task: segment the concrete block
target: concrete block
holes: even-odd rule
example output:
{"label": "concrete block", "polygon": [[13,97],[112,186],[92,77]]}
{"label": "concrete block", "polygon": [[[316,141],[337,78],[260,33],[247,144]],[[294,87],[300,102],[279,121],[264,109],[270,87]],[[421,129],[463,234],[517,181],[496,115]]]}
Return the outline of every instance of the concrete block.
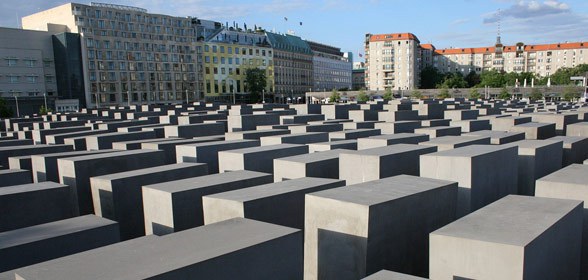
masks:
{"label": "concrete block", "polygon": [[486,136],[491,138],[491,144],[496,145],[500,145],[517,141],[521,140],[525,140],[525,133],[521,132],[508,132],[488,130],[482,130],[484,131],[479,131],[467,133],[463,134],[463,136]]}
{"label": "concrete block", "polygon": [[424,280],[429,278],[423,278],[407,274],[399,273],[386,270],[382,270],[380,271],[362,279],[363,280]]}
{"label": "concrete block", "polygon": [[350,110],[349,113],[349,119],[353,120],[353,122],[378,121],[378,114],[382,111],[372,110]]}
{"label": "concrete block", "polygon": [[48,135],[66,133],[73,132],[90,131],[91,129],[90,127],[78,126],[76,127],[54,128],[47,129],[33,130],[32,133],[33,139],[36,144],[47,144],[46,137]]}
{"label": "concrete block", "polygon": [[210,224],[239,217],[251,219],[300,229],[304,229],[304,214],[305,194],[344,186],[345,182],[341,180],[320,178],[299,178],[296,179],[246,188],[209,195],[202,197],[204,220],[205,224]]}
{"label": "concrete block", "polygon": [[413,108],[418,111],[419,116],[426,119],[443,119],[444,117],[444,112],[446,109],[446,105],[444,104],[416,104],[412,106],[414,107]]}
{"label": "concrete block", "polygon": [[373,136],[377,135],[381,135],[381,130],[379,129],[357,129],[355,130],[348,130],[333,132],[329,133],[329,140],[331,141],[346,140],[355,139]]}
{"label": "concrete block", "polygon": [[461,127],[452,127],[438,126],[436,127],[428,127],[418,128],[414,130],[414,133],[419,134],[424,134],[428,135],[431,139],[433,138],[445,136],[451,136],[449,135],[457,136],[461,135]]}
{"label": "concrete block", "polygon": [[30,170],[14,169],[8,169],[4,170],[0,170],[0,187],[7,187],[15,185],[20,185],[33,183],[33,182]]}
{"label": "concrete block", "polygon": [[310,125],[292,126],[288,127],[288,128],[292,134],[304,133],[313,132],[328,132],[341,131],[344,129],[343,124],[333,123],[331,124],[318,124]]}
{"label": "concrete block", "polygon": [[241,170],[248,170],[269,173],[273,172],[273,159],[303,154],[308,153],[308,146],[295,144],[282,144],[278,145],[255,147],[226,151],[218,152],[219,162],[219,172],[223,172]]}
{"label": "concrete block", "polygon": [[113,142],[112,145],[113,149],[120,150],[132,150],[141,149],[142,144],[145,143],[159,142],[172,141],[179,140],[183,138],[154,138],[152,139],[144,139],[125,141],[117,142]]}
{"label": "concrete block", "polygon": [[207,136],[224,135],[225,131],[224,125],[220,123],[199,123],[195,124],[184,125],[170,126],[165,126],[164,128],[165,138],[184,138],[203,137]]}
{"label": "concrete block", "polygon": [[234,219],[161,237],[150,236],[108,246],[16,270],[16,278],[29,280],[38,279],[48,280],[75,279],[95,280],[100,279],[242,279],[302,279],[302,235],[299,230],[246,219]]}
{"label": "concrete block", "polygon": [[414,110],[404,110],[400,111],[382,111],[378,112],[378,116],[377,120],[387,122],[405,121],[408,120],[418,120],[419,118],[418,111]]}
{"label": "concrete block", "polygon": [[0,147],[17,146],[28,145],[32,145],[34,144],[32,139],[7,139],[9,140],[4,140],[0,141]]}
{"label": "concrete block", "polygon": [[422,155],[420,159],[420,176],[430,178],[457,181],[459,185],[458,194],[458,209],[457,216],[461,217],[485,206],[507,195],[517,193],[518,161],[517,147],[508,147],[489,145],[471,145],[430,154]]}
{"label": "concrete block", "polygon": [[328,178],[337,179],[339,178],[339,154],[345,152],[345,150],[340,149],[326,151],[299,155],[295,156],[280,158],[274,160],[274,181],[277,182],[299,178],[308,177]]}
{"label": "concrete block", "polygon": [[582,202],[578,201],[520,196],[508,196],[430,234],[430,279],[578,279],[580,268],[580,250],[582,234]]}
{"label": "concrete block", "polygon": [[581,279],[588,279],[588,242],[584,242],[588,239],[588,186],[586,182],[588,182],[588,165],[572,164],[537,180],[536,183],[535,196],[541,197],[575,200],[580,200],[584,202],[583,217],[583,233],[581,249],[582,250],[581,265]]}
{"label": "concrete block", "polygon": [[70,202],[70,194],[68,186],[63,185],[52,182],[45,182],[43,183],[18,185],[0,188],[0,221],[0,232],[7,231],[68,218],[75,216],[73,206]]}
{"label": "concrete block", "polygon": [[555,140],[523,140],[503,145],[507,147],[514,146],[518,148],[518,194],[521,195],[533,196],[535,193],[535,181],[540,178],[561,169],[562,165],[558,159],[562,157],[563,149],[563,142]]}
{"label": "concrete block", "polygon": [[0,257],[3,261],[0,264],[0,272],[14,269],[69,255],[85,251],[119,242],[118,223],[92,215],[87,215],[33,226],[0,233]]}
{"label": "concrete block", "polygon": [[395,144],[395,145],[355,151],[347,151],[340,154],[339,161],[339,178],[345,180],[348,185],[371,181],[402,174],[419,176],[419,156],[424,154],[436,152],[436,147],[429,147],[411,144]]}
{"label": "concrete block", "polygon": [[547,139],[556,136],[555,124],[551,123],[542,123],[530,122],[514,126],[509,129],[509,132],[525,132],[525,138],[529,140],[536,140]]}
{"label": "concrete block", "polygon": [[144,218],[142,194],[142,186],[175,180],[189,178],[208,174],[208,172],[206,164],[196,163],[180,163],[135,170],[93,177],[90,180],[94,210],[96,215],[119,222],[120,228],[120,235],[122,240],[127,240],[145,235],[144,226],[145,223]]}
{"label": "concrete block", "polygon": [[265,146],[283,144],[304,144],[317,143],[329,141],[329,133],[325,132],[307,132],[309,133],[290,134],[260,137],[261,146]]}
{"label": "concrete block", "polygon": [[46,140],[48,144],[65,144],[65,140],[68,138],[74,138],[100,134],[107,133],[109,132],[106,130],[92,130],[90,131],[83,131],[79,132],[65,133],[49,135],[46,136]]}
{"label": "concrete block", "polygon": [[217,141],[221,141],[225,138],[221,136],[209,136],[207,137],[201,137],[190,139],[174,139],[169,141],[165,141],[145,143],[141,144],[141,149],[148,150],[162,150],[165,154],[166,164],[176,163],[176,147],[181,145],[212,142]]}
{"label": "concrete block", "polygon": [[437,151],[443,151],[471,145],[490,145],[490,137],[484,136],[446,136],[442,137],[438,137],[428,141],[417,143],[420,145],[429,146],[433,146],[437,147]]}
{"label": "concrete block", "polygon": [[310,121],[320,121],[325,120],[325,116],[321,114],[300,114],[298,115],[289,115],[281,116],[279,117],[281,125],[282,124],[305,124],[309,122]]}
{"label": "concrete block", "polygon": [[57,159],[62,158],[79,156],[96,154],[103,153],[113,152],[116,150],[101,150],[99,151],[77,151],[57,153],[47,154],[31,155],[31,161],[33,182],[37,183],[46,181],[59,182],[59,176],[57,163]]}
{"label": "concrete block", "polygon": [[483,130],[490,130],[490,121],[488,120],[462,120],[460,121],[451,121],[450,126],[459,127],[460,127],[462,132],[471,132]]}
{"label": "concrete block", "polygon": [[386,134],[409,133],[414,133],[414,130],[421,127],[420,121],[395,121],[397,122],[392,122],[376,123],[374,126],[375,129],[380,129],[382,134]]}
{"label": "concrete block", "polygon": [[342,140],[326,142],[318,143],[313,143],[306,145],[309,147],[309,151],[310,153],[326,151],[337,149],[353,150],[357,150],[358,140],[354,139],[350,140]]}
{"label": "concrete block", "polygon": [[426,120],[421,120],[421,123],[422,127],[427,127],[446,126],[450,126],[451,120],[449,119],[424,119]]}
{"label": "concrete block", "polygon": [[490,121],[492,128],[493,131],[509,131],[511,127],[525,123],[531,122],[532,118],[528,116],[523,117],[513,116],[509,116],[507,117],[503,117],[491,118]]}
{"label": "concrete block", "polygon": [[0,147],[0,164],[3,168],[7,168],[9,165],[8,157],[15,157],[22,156],[39,154],[56,153],[61,152],[72,151],[73,147],[70,145],[51,145],[39,144],[41,145],[36,145],[18,146],[18,148],[12,147],[11,146],[5,147]]}
{"label": "concrete block", "polygon": [[541,113],[530,114],[533,122],[544,123],[551,123],[555,124],[556,132],[557,135],[566,135],[566,127],[571,124],[579,122],[577,114],[563,114]]}
{"label": "concrete block", "polygon": [[562,166],[564,167],[574,163],[579,163],[581,164],[584,159],[588,159],[588,137],[570,136],[557,136],[548,139],[548,140],[563,141],[563,157]]}
{"label": "concrete block", "polygon": [[386,269],[416,275],[428,275],[428,234],[453,221],[455,216],[457,185],[453,182],[402,175],[370,182],[308,194],[305,202],[304,279],[359,279],[382,269]]}
{"label": "concrete block", "polygon": [[362,150],[393,145],[396,144],[417,144],[429,140],[429,136],[424,134],[404,133],[399,133],[397,134],[388,134],[380,135],[357,139],[357,150]]}
{"label": "concrete block", "polygon": [[136,132],[114,132],[110,133],[86,136],[86,150],[96,150],[113,149],[113,143],[118,142],[136,140],[154,139],[156,136],[154,132],[150,131],[140,131]]}
{"label": "concrete block", "polygon": [[162,151],[146,150],[133,150],[126,151],[62,158],[58,159],[58,170],[60,178],[60,183],[70,186],[75,213],[81,215],[92,214],[94,211],[94,206],[92,200],[90,178],[92,177],[121,172],[158,166],[165,163],[164,153]]}
{"label": "concrete block", "polygon": [[566,136],[575,136],[588,137],[588,122],[584,121],[586,122],[581,122],[573,124],[567,126]]}
{"label": "concrete block", "polygon": [[352,110],[359,110],[360,106],[356,104],[337,104],[333,105],[329,104],[326,104],[321,106],[321,114],[325,115],[326,119],[349,119],[349,111]]}
{"label": "concrete block", "polygon": [[255,130],[257,125],[265,125],[280,124],[280,115],[274,114],[261,114],[257,115],[240,115],[228,116],[227,119],[228,131],[231,132]]}
{"label": "concrete block", "polygon": [[477,110],[446,110],[444,113],[444,119],[449,119],[453,121],[474,120],[479,116],[479,111]]}
{"label": "concrete block", "polygon": [[219,158],[218,153],[221,151],[225,151],[259,146],[261,144],[256,140],[230,140],[228,141],[218,141],[199,143],[180,145],[176,146],[176,162],[193,162],[206,163],[210,174],[219,172]]}
{"label": "concrete block", "polygon": [[[31,157],[31,155],[27,155],[25,156],[9,157],[8,160],[9,162],[8,167],[11,169],[18,169],[30,171],[32,170]],[[32,177],[32,172],[31,174],[31,179]]]}
{"label": "concrete block", "polygon": [[262,137],[266,136],[279,135],[290,134],[291,132],[290,130],[284,129],[273,129],[269,130],[257,130],[245,131],[231,132],[225,133],[225,140],[236,140],[241,139],[258,140]]}
{"label": "concrete block", "polygon": [[150,185],[143,186],[142,191],[144,212],[145,228],[146,234],[150,234],[163,235],[199,226],[204,225],[204,220],[202,204],[202,196],[270,183],[274,180],[271,174],[248,171],[244,170],[196,177],[181,180],[177,180]]}

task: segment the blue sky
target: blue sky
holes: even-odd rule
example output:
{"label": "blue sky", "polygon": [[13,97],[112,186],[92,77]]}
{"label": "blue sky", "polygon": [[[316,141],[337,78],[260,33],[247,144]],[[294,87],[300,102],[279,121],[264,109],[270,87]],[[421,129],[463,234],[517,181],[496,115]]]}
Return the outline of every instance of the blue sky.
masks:
{"label": "blue sky", "polygon": [[[437,48],[486,46],[494,44],[497,31],[497,10],[501,10],[502,41],[506,44],[514,44],[518,42],[533,44],[561,42],[588,41],[588,0],[534,1],[488,0],[289,0],[117,0],[118,4],[128,5],[146,8],[149,12],[181,16],[192,16],[224,22],[263,26],[265,29],[281,32],[292,30],[304,38],[340,47],[345,51],[353,51],[357,59],[357,51],[363,52],[363,41],[366,33],[386,33],[411,32],[418,36],[422,43],[433,43]],[[56,0],[0,0],[0,27],[17,27],[17,18],[68,2]],[[109,2],[106,0],[96,0],[96,2]]]}

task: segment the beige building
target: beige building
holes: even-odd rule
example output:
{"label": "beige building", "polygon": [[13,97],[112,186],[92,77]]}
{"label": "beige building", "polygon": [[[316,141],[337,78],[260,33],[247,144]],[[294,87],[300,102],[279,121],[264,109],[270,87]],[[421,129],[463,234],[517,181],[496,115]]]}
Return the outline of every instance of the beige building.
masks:
{"label": "beige building", "polygon": [[62,28],[67,32],[78,33],[81,37],[81,48],[87,107],[133,103],[180,103],[185,100],[187,95],[190,100],[196,100],[204,96],[196,75],[202,75],[202,68],[198,66],[198,57],[201,56],[202,43],[197,40],[200,21],[194,18],[178,17],[148,13],[146,9],[117,5],[94,3],[90,5],[69,3],[22,18],[23,29],[46,30]]}
{"label": "beige building", "polygon": [[377,34],[379,35],[366,34],[365,43],[365,71],[366,87],[370,90],[384,90],[388,88],[395,90],[403,90],[412,89],[418,86],[418,77],[420,69],[420,43],[417,37],[411,33],[397,33],[395,34]]}
{"label": "beige building", "polygon": [[370,90],[382,90],[388,88],[395,90],[411,89],[419,86],[419,73],[425,66],[432,66],[445,73],[450,72],[461,72],[464,76],[473,71],[479,73],[483,71],[494,70],[508,72],[531,72],[543,77],[549,76],[559,69],[565,67],[569,68],[588,63],[588,42],[563,43],[534,45],[527,45],[520,43],[510,46],[503,45],[498,37],[495,46],[472,48],[437,49],[431,44],[420,44],[418,38],[412,33],[397,33],[393,34],[366,35],[365,45],[366,57],[366,87]]}

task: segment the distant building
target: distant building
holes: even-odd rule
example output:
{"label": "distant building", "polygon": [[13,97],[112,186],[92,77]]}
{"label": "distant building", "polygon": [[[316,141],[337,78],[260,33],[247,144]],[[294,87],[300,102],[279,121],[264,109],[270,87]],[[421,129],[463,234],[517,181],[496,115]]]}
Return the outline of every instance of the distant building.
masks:
{"label": "distant building", "polygon": [[436,49],[433,44],[421,44],[416,36],[410,33],[395,33],[393,34],[366,34],[365,44],[366,58],[366,86],[371,90],[390,88],[395,90],[410,89],[418,87],[420,82],[420,71],[427,66],[434,67],[443,73],[458,72],[465,76],[471,72],[481,73],[483,71],[493,70],[507,72],[530,72],[545,77],[551,75],[559,69],[565,67],[571,68],[577,65],[588,63],[588,42],[562,43],[535,45],[525,45],[524,43],[508,46],[502,44],[500,37],[498,37],[494,46],[474,48],[462,48]]}
{"label": "distant building", "polygon": [[352,89],[355,90],[366,89],[365,78],[365,69],[353,69],[352,72]]}
{"label": "distant building", "polygon": [[343,55],[343,57],[347,59],[347,61],[351,63],[353,66],[354,62],[354,59],[353,52],[344,52]]}
{"label": "distant building", "polygon": [[44,106],[44,100],[46,96],[49,100],[48,107],[52,107],[52,100],[58,98],[58,88],[56,72],[56,62],[54,57],[52,33],[8,28],[0,28],[0,73],[0,97],[4,98],[15,114],[17,113],[16,103],[19,103],[18,110],[20,115],[38,113],[41,106]]}
{"label": "distant building", "polygon": [[304,101],[304,93],[313,88],[313,53],[307,42],[296,36],[287,34],[280,34],[269,32],[265,32],[274,51],[275,92],[276,96],[286,99],[289,98],[296,99],[300,98]]}
{"label": "distant building", "polygon": [[352,76],[351,78],[352,63],[348,61],[348,59],[343,56],[343,54],[339,48],[311,41],[307,41],[313,53],[313,88],[317,91],[328,91],[334,89],[351,89],[352,85]]}

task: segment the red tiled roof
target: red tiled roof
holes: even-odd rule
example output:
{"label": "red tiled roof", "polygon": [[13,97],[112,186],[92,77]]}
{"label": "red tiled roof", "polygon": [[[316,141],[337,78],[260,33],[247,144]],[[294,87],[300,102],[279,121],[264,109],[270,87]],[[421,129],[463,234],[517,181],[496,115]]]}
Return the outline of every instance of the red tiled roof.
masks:
{"label": "red tiled roof", "polygon": [[371,35],[369,41],[372,42],[380,41],[401,40],[414,40],[418,42],[419,42],[418,38],[414,34],[410,33],[393,33],[391,34],[379,34]]}

